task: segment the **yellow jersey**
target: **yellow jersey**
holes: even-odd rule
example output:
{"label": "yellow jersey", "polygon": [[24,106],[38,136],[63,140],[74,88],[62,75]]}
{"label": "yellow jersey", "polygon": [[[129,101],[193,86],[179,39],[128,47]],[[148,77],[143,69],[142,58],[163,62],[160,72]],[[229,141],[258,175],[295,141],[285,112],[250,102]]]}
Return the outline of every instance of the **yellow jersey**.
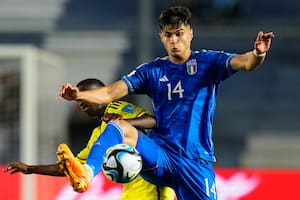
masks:
{"label": "yellow jersey", "polygon": [[[143,179],[143,178],[139,176],[132,181],[123,185],[123,191],[122,195],[120,199],[123,200],[174,200],[175,195],[173,190],[168,187],[163,187],[154,185]],[[105,112],[106,113],[116,114],[121,115],[123,119],[131,119],[135,118],[140,117],[145,114],[151,114],[139,107],[135,106],[132,104],[125,101],[116,101],[107,105]],[[106,127],[106,122],[102,121],[100,125],[94,129],[86,147],[79,152],[77,156],[81,163],[85,163],[88,155],[92,146],[97,139]]]}

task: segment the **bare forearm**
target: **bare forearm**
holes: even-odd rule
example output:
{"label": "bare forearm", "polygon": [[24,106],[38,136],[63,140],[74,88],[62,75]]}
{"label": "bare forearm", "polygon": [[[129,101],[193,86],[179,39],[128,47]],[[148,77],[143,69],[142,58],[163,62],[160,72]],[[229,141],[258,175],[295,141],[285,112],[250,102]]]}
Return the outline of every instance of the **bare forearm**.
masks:
{"label": "bare forearm", "polygon": [[48,165],[32,165],[28,166],[28,174],[38,174],[42,175],[57,176],[65,176],[63,172],[59,169],[58,164],[50,164]]}
{"label": "bare forearm", "polygon": [[256,39],[254,43],[253,50],[243,54],[234,56],[231,60],[230,65],[231,63],[231,67],[233,70],[242,71],[251,71],[256,69],[257,68],[264,62],[266,55],[270,48],[272,38],[274,38],[274,36],[273,32],[264,33],[260,30],[257,35]]}
{"label": "bare forearm", "polygon": [[138,118],[132,119],[126,119],[126,121],[127,121],[134,126],[139,129],[153,129],[155,127],[156,123],[156,122],[155,118],[147,114],[142,115],[144,116]]}
{"label": "bare forearm", "polygon": [[127,95],[128,93],[128,89],[126,84],[121,80],[109,86],[94,89],[85,91],[79,91],[77,94],[76,101],[79,101],[87,103],[102,104],[106,104],[121,98]]}
{"label": "bare forearm", "polygon": [[250,51],[244,54],[234,56],[231,61],[231,65],[232,69],[240,71],[251,71],[256,69],[262,64],[265,59],[265,56],[261,56],[261,57],[254,55],[253,51]]}

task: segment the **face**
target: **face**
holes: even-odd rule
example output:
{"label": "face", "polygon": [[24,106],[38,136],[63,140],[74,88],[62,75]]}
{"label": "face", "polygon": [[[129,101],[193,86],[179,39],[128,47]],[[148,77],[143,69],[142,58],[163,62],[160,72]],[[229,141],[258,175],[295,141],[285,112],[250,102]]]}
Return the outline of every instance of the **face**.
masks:
{"label": "face", "polygon": [[166,50],[171,61],[172,62],[180,64],[184,62],[189,58],[191,51],[191,43],[193,36],[193,32],[190,26],[188,25],[181,25],[177,27],[171,26],[171,25],[163,28],[160,33],[160,38]]}
{"label": "face", "polygon": [[[85,112],[88,116],[93,117],[98,117],[99,119],[102,118],[103,115],[106,108],[106,105],[92,104],[87,104],[80,102],[79,101],[78,105],[81,110],[81,111]],[[80,91],[84,91],[90,89],[96,88],[100,86],[92,85],[88,85],[90,86],[78,86],[78,88]]]}
{"label": "face", "polygon": [[102,117],[106,107],[106,105],[90,104],[85,104],[81,102],[78,103],[78,104],[81,110],[82,111],[88,114],[88,116],[93,117],[97,117],[101,118]]}

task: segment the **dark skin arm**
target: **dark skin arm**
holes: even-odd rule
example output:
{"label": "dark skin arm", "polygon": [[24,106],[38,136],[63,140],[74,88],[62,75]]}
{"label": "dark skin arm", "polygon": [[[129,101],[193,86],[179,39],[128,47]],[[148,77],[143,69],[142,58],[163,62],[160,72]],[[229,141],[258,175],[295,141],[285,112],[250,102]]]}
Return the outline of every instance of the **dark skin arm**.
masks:
{"label": "dark skin arm", "polygon": [[133,119],[126,119],[126,121],[127,121],[131,124],[138,129],[153,129],[156,125],[156,121],[154,117],[150,115],[146,114],[142,115],[141,117]]}
{"label": "dark skin arm", "polygon": [[58,164],[40,165],[28,165],[22,162],[18,161],[13,161],[15,162],[10,162],[4,170],[4,172],[10,172],[10,174],[14,174],[18,172],[20,172],[24,174],[36,174],[54,176],[65,176],[63,172],[59,169]]}
{"label": "dark skin arm", "polygon": [[[59,165],[56,163],[57,164],[39,165],[28,165],[22,162],[18,161],[14,161],[7,164],[7,166],[4,170],[4,172],[10,172],[10,174],[14,174],[18,172],[25,174],[36,174],[54,176],[65,176],[65,174],[59,169]],[[156,123],[156,121],[154,117],[150,115],[146,114],[145,114],[141,116],[142,117],[132,119],[128,119],[125,121],[127,121],[137,128],[142,129],[150,129],[155,127]],[[103,121],[108,122],[109,120],[121,118],[121,116],[116,114],[105,114],[102,119]]]}
{"label": "dark skin arm", "polygon": [[[154,117],[148,114],[145,114],[140,117],[131,119],[123,119],[125,120],[131,124],[138,129],[153,129],[156,125],[156,121]],[[106,123],[111,120],[116,119],[122,119],[121,115],[108,113],[102,117],[102,120],[106,122]]]}

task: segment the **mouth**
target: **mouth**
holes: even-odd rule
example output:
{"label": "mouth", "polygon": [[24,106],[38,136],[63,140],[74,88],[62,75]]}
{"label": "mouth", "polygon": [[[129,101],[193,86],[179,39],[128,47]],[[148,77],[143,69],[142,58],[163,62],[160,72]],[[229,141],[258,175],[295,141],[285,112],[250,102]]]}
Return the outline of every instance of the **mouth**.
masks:
{"label": "mouth", "polygon": [[87,113],[88,111],[88,106],[82,106],[80,107],[83,112]]}
{"label": "mouth", "polygon": [[175,47],[172,47],[171,50],[173,52],[179,52],[179,48]]}

